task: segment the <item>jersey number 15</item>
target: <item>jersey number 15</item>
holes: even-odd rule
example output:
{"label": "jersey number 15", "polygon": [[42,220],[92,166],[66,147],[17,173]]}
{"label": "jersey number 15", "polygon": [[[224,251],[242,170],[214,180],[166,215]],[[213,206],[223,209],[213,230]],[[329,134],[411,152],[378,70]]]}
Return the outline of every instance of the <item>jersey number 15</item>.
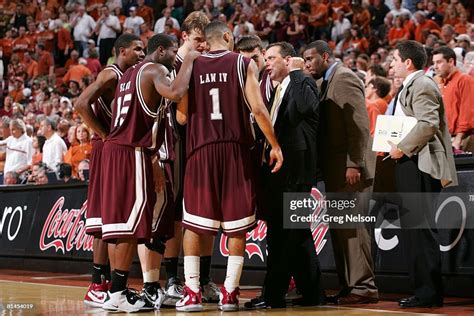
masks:
{"label": "jersey number 15", "polygon": [[117,100],[117,114],[114,123],[114,127],[116,127],[121,126],[128,112],[132,95],[129,93],[123,96],[123,99],[121,95]]}

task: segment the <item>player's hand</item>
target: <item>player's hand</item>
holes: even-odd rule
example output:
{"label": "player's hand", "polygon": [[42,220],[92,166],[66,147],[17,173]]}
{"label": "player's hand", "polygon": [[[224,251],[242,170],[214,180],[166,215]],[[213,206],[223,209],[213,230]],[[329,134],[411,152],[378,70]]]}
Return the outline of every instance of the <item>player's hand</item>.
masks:
{"label": "player's hand", "polygon": [[272,148],[269,155],[269,164],[270,166],[274,164],[275,164],[271,172],[274,173],[278,171],[281,167],[283,163],[283,155],[280,147],[275,147],[277,148]]}
{"label": "player's hand", "polygon": [[346,168],[346,183],[350,184],[348,185],[353,185],[357,184],[360,180],[361,176],[360,170],[359,168],[355,168],[350,167]]}
{"label": "player's hand", "polygon": [[191,52],[190,50],[186,56],[188,58],[192,60],[194,60],[202,54],[199,51],[195,50],[191,50]]}
{"label": "player's hand", "polygon": [[158,162],[158,159],[155,160],[157,161],[152,162],[153,173],[154,177],[155,191],[157,193],[161,193],[164,188],[165,183],[165,179],[164,175],[163,170],[160,166]]}
{"label": "player's hand", "polygon": [[304,68],[305,62],[303,58],[299,57],[291,57],[289,61],[288,68],[289,66],[290,71],[295,70],[303,70]]}

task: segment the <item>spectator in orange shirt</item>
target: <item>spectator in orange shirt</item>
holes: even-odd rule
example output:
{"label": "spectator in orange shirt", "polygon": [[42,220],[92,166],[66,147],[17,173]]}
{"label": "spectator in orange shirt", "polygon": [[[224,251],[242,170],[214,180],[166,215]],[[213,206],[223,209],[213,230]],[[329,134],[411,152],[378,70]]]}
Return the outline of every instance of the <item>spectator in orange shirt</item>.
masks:
{"label": "spectator in orange shirt", "polygon": [[150,30],[149,24],[148,24],[145,22],[140,25],[140,38],[146,49],[148,41],[155,33]]}
{"label": "spectator in orange shirt", "polygon": [[[85,159],[90,159],[91,152],[92,150],[92,146],[90,141],[91,137],[90,132],[86,125],[82,124],[77,127],[76,132],[76,137],[79,144],[76,146],[71,146],[65,156],[65,162],[70,164],[72,167],[72,173],[75,178],[78,174],[78,167],[80,162]],[[70,152],[70,160],[66,162],[66,155]]]}
{"label": "spectator in orange shirt", "polygon": [[29,52],[26,52],[24,56],[24,60],[23,62],[26,68],[27,80],[27,81],[31,86],[31,81],[37,78],[38,76],[38,64],[31,56]]}
{"label": "spectator in orange shirt", "polygon": [[71,67],[79,64],[78,59],[79,61],[79,52],[76,50],[72,50],[70,56],[70,57],[66,62],[65,66],[63,67],[67,70],[66,71],[70,69]]}
{"label": "spectator in orange shirt", "polygon": [[429,20],[426,19],[426,14],[422,11],[417,11],[415,14],[416,23],[415,34],[415,41],[422,43],[424,43],[426,38],[426,35],[432,30],[436,30],[441,31],[441,29],[435,21]]}
{"label": "spectator in orange shirt", "polygon": [[20,26],[19,31],[19,36],[13,40],[12,44],[12,48],[13,52],[17,54],[21,62],[22,60],[23,62],[23,57],[25,52],[27,52],[30,46],[30,41],[26,35],[26,29],[24,26]]}
{"label": "spectator in orange shirt", "polygon": [[366,105],[369,118],[370,126],[370,133],[372,137],[374,135],[376,120],[378,115],[384,115],[387,109],[388,104],[385,98],[389,93],[391,88],[391,84],[389,80],[385,78],[378,76],[371,80],[370,80],[365,89],[366,101]]}
{"label": "spectator in orange shirt", "polygon": [[351,28],[351,33],[352,37],[350,43],[350,48],[356,49],[357,50],[361,53],[366,53],[368,49],[368,42],[358,25],[354,24]]}
{"label": "spectator in orange shirt", "polygon": [[69,81],[74,81],[78,83],[81,82],[82,78],[87,76],[91,76],[92,74],[91,70],[86,66],[87,64],[87,60],[83,58],[79,58],[79,64],[71,67],[63,78],[63,81],[67,86]]}
{"label": "spectator in orange shirt", "polygon": [[57,36],[57,45],[58,61],[59,65],[64,65],[71,49],[73,49],[74,45],[71,36],[71,32],[65,28],[62,20],[58,19],[55,22],[55,29]]}
{"label": "spectator in orange shirt", "polygon": [[147,22],[148,26],[149,26],[153,25],[154,19],[153,9],[150,7],[146,5],[144,0],[138,0],[137,3],[137,15],[143,18],[146,24]]}
{"label": "spectator in orange shirt", "polygon": [[24,0],[24,12],[27,16],[31,16],[32,17],[36,15],[37,6],[36,5],[35,1],[29,0]]}
{"label": "spectator in orange shirt", "polygon": [[14,80],[14,89],[9,92],[9,95],[13,100],[15,102],[21,103],[24,99],[23,90],[24,89],[23,82],[24,81],[23,78],[19,77],[15,77]]}
{"label": "spectator in orange shirt", "polygon": [[38,30],[34,21],[30,20],[27,24],[28,24],[28,32],[26,33],[26,37],[29,39],[30,43],[29,51],[33,52],[37,43]]}
{"label": "spectator in orange shirt", "polygon": [[405,40],[409,39],[409,35],[410,35],[408,31],[404,26],[404,22],[405,20],[403,15],[399,15],[399,16],[395,18],[395,22],[393,27],[390,30],[388,34],[389,45],[392,47],[395,47],[397,43],[401,40]]}
{"label": "spectator in orange shirt", "polygon": [[454,27],[448,24],[442,26],[441,37],[444,42],[445,42],[447,46],[452,47],[456,46],[455,45],[455,32]]}
{"label": "spectator in orange shirt", "polygon": [[36,45],[36,52],[38,56],[38,75],[39,77],[44,76],[49,76],[50,82],[54,82],[55,78],[54,69],[54,62],[52,54],[48,51],[45,50],[45,45],[40,43]]}
{"label": "spectator in orange shirt", "polygon": [[49,52],[53,52],[54,50],[54,40],[55,36],[54,31],[49,29],[49,20],[43,20],[42,23],[44,30],[38,33],[37,38],[37,42],[39,43],[43,43],[45,47],[45,49]]}
{"label": "spectator in orange shirt", "polygon": [[312,31],[313,37],[317,40],[321,38],[321,33],[323,32],[329,35],[328,5],[324,4],[322,0],[310,0],[310,13],[308,21],[311,27],[312,27]]}
{"label": "spectator in orange shirt", "polygon": [[364,34],[369,34],[370,32],[370,26],[371,16],[366,4],[360,5],[362,4],[354,4],[353,6],[353,10],[354,14],[353,16],[352,23],[358,25]]}
{"label": "spectator in orange shirt", "polygon": [[458,12],[454,4],[449,4],[446,10],[443,21],[443,24],[449,24],[453,26],[454,26],[460,22]]}
{"label": "spectator in orange shirt", "polygon": [[468,16],[467,12],[464,11],[460,13],[459,18],[459,23],[456,24],[454,28],[454,31],[458,34],[465,34],[467,33],[469,29],[473,24],[469,23],[468,20]]}
{"label": "spectator in orange shirt", "polygon": [[0,47],[2,54],[2,58],[4,62],[5,67],[9,64],[11,56],[12,56],[13,41],[12,32],[10,29],[5,32],[5,36],[1,39],[0,40]]}
{"label": "spectator in orange shirt", "polygon": [[86,58],[87,64],[86,62],[86,67],[91,71],[93,79],[97,78],[97,76],[102,69],[102,67],[98,58],[99,57],[98,53],[94,50],[91,52],[90,53],[88,58]]}
{"label": "spectator in orange shirt", "polygon": [[472,136],[474,109],[472,105],[472,100],[474,100],[474,78],[466,74],[462,74],[456,67],[456,54],[451,48],[444,46],[433,50],[433,60],[435,73],[440,79],[440,87],[445,108],[449,131],[452,136],[452,145],[455,149],[467,151],[474,151]]}

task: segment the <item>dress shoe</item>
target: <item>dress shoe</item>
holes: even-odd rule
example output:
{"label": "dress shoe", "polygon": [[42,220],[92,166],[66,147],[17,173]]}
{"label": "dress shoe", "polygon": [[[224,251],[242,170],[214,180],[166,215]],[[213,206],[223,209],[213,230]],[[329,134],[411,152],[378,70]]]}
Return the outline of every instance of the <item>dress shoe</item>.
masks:
{"label": "dress shoe", "polygon": [[348,295],[339,297],[336,304],[341,305],[348,305],[363,304],[376,303],[378,302],[378,298],[374,297],[361,296],[356,294],[350,293]]}
{"label": "dress shoe", "polygon": [[267,305],[263,298],[264,297],[259,296],[259,297],[254,298],[244,304],[245,309],[253,309],[251,310],[263,309],[267,308]]}
{"label": "dress shoe", "polygon": [[415,296],[410,297],[402,299],[399,302],[399,306],[402,308],[426,308],[437,307],[441,307],[444,305],[443,304],[442,300],[422,300]]}
{"label": "dress shoe", "polygon": [[338,294],[334,295],[330,295],[326,296],[326,302],[329,304],[337,304],[337,300],[339,299],[340,295]]}

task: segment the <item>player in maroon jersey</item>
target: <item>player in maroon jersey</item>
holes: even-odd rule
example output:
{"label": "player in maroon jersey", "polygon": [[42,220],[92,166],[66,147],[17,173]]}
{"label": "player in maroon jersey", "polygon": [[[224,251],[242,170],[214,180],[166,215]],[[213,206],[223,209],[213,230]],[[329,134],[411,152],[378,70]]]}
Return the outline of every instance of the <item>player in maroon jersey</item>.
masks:
{"label": "player in maroon jersey", "polygon": [[224,311],[238,310],[239,282],[243,264],[246,232],[255,227],[255,200],[253,176],[253,166],[250,155],[250,149],[254,141],[251,130],[250,113],[252,113],[272,148],[269,161],[271,165],[275,163],[273,172],[278,171],[283,163],[283,158],[259,89],[258,78],[258,69],[253,61],[231,51],[234,43],[232,33],[224,23],[214,21],[205,27],[205,38],[210,47],[210,52],[198,57],[195,62],[188,95],[178,106],[177,120],[182,124],[187,123],[187,142],[186,147],[187,163],[185,175],[183,211],[183,225],[186,229],[184,236],[184,264],[186,284],[184,297],[176,305],[177,311],[198,311],[203,309],[199,281],[199,266],[200,242],[210,238],[221,229],[229,238],[229,255],[225,282],[222,288],[218,308]]}
{"label": "player in maroon jersey", "polygon": [[[186,129],[176,123],[176,102],[170,108],[170,126],[173,126],[173,133],[169,136],[175,136],[174,141],[169,143],[167,147],[163,151],[162,160],[164,167],[169,169],[170,162],[172,162],[173,168],[173,185],[175,198],[173,207],[175,208],[175,216],[174,237],[167,241],[164,259],[166,270],[167,280],[165,289],[166,293],[166,298],[162,305],[175,306],[176,302],[182,297],[182,290],[181,281],[177,275],[179,255],[182,247],[182,229],[181,225],[182,215],[182,189],[184,180],[185,160],[185,137]],[[183,43],[178,50],[175,67],[172,73],[172,79],[179,70],[183,59],[190,50],[197,50],[201,52],[205,49],[204,28],[210,21],[204,12],[194,11],[188,15],[181,26]],[[213,238],[205,243],[201,248],[200,277],[200,281],[203,292],[203,301],[212,302],[217,302],[220,293],[219,288],[211,281],[210,274],[211,258],[213,250]],[[166,183],[172,182],[166,179]]]}
{"label": "player in maroon jersey", "polygon": [[[105,300],[108,288],[106,279],[110,281],[110,273],[106,272],[108,256],[107,245],[102,240],[102,233],[100,178],[100,172],[101,168],[100,159],[103,144],[102,140],[108,135],[110,129],[111,113],[110,105],[114,97],[116,86],[124,71],[144,58],[144,45],[138,36],[130,34],[123,34],[115,41],[116,63],[106,67],[99,74],[95,82],[89,85],[79,97],[75,105],[75,109],[80,115],[86,124],[94,130],[95,134],[92,140],[92,150],[90,164],[90,174],[88,192],[88,204],[86,218],[86,233],[94,235],[92,283],[89,287],[84,299],[84,304],[94,307],[101,307]],[[111,260],[112,271],[114,266]]]}
{"label": "player in maroon jersey", "polygon": [[128,272],[138,244],[151,240],[153,210],[156,200],[154,174],[152,159],[163,142],[164,134],[164,118],[166,98],[178,101],[186,93],[192,70],[192,64],[198,53],[192,52],[185,58],[179,74],[171,85],[168,75],[174,64],[177,51],[177,43],[167,35],[157,34],[148,41],[147,55],[143,61],[127,70],[118,83],[113,106],[111,130],[104,144],[102,155],[102,173],[101,190],[108,193],[103,195],[102,231],[103,241],[115,243],[115,269],[112,275],[112,284],[102,308],[111,311],[122,311],[131,312],[148,309],[145,299],[127,288]]}

